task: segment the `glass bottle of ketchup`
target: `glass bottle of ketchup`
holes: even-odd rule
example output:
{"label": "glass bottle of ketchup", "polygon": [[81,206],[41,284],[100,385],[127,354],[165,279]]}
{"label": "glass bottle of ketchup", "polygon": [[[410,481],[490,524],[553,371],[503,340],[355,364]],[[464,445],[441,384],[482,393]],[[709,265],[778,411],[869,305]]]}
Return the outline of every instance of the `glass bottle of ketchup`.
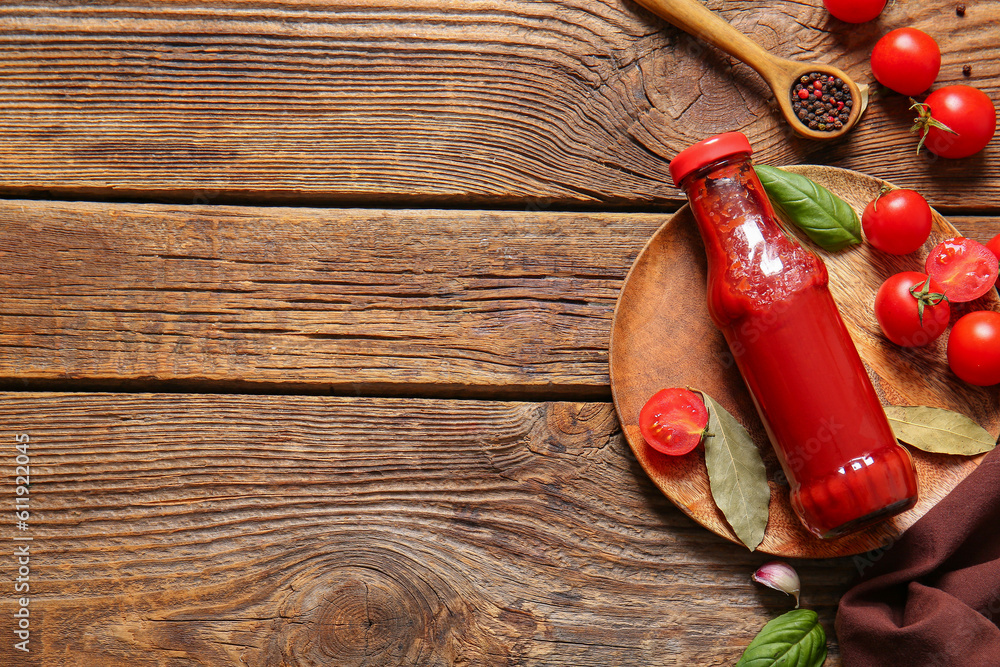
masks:
{"label": "glass bottle of ketchup", "polygon": [[783,230],[750,161],[751,147],[744,134],[733,132],[712,137],[681,152],[670,164],[671,176],[687,195],[706,250],[708,262],[708,306],[713,321],[725,337],[790,484],[790,503],[808,530],[821,538],[834,538],[910,508],[917,500],[917,483],[910,455],[896,440],[862,362],[828,289],[828,273],[821,259]]}

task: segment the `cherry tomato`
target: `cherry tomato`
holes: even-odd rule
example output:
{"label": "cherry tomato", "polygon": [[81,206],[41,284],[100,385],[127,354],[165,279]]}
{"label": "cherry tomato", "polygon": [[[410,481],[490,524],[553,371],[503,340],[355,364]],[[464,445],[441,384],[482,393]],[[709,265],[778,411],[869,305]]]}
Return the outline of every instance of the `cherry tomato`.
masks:
{"label": "cherry tomato", "polygon": [[[944,87],[931,93],[922,104],[914,104],[918,112],[912,131],[919,131],[921,138],[918,147],[925,146],[932,152],[942,157],[955,159],[969,156],[983,149],[993,137],[996,129],[996,111],[990,98],[980,90],[966,85],[959,84]],[[942,129],[941,124],[950,130]]]}
{"label": "cherry tomato", "polygon": [[933,248],[925,261],[925,272],[942,287],[944,293],[952,303],[971,301],[987,293],[996,282],[1000,269],[997,257],[987,248],[974,240],[962,237],[956,237],[942,242]]}
{"label": "cherry tomato", "polygon": [[1000,261],[1000,234],[998,234],[988,242],[987,242],[986,246]]}
{"label": "cherry tomato", "polygon": [[669,388],[660,390],[649,399],[640,411],[639,422],[640,432],[647,443],[659,452],[670,455],[678,455],[685,454],[693,450],[701,440],[708,422],[708,411],[702,399],[692,391],[681,388]]}
{"label": "cherry tomato", "polygon": [[947,357],[950,368],[957,376],[966,382],[980,386],[987,386],[1000,383],[1000,312],[990,311],[976,311],[964,315],[953,325],[948,342]]}
{"label": "cherry tomato", "polygon": [[878,16],[886,5],[886,0],[824,0],[824,6],[836,18],[849,23],[862,23],[872,20]]}
{"label": "cherry tomato", "polygon": [[873,49],[871,57],[872,72],[877,81],[890,89],[907,96],[915,96],[927,90],[934,82],[940,69],[941,55],[936,41],[926,33],[914,28],[906,27],[891,31],[878,40]]}
{"label": "cherry tomato", "polygon": [[908,254],[914,252],[922,246],[929,236],[932,226],[932,215],[930,207],[922,196],[913,190],[896,189],[880,195],[867,206],[862,215],[862,227],[869,243],[878,249],[891,254]]}
{"label": "cherry tomato", "polygon": [[950,317],[950,306],[939,285],[926,275],[918,272],[909,271],[895,274],[882,284],[876,294],[874,310],[882,332],[895,344],[906,347],[923,347],[936,339],[946,330]]}

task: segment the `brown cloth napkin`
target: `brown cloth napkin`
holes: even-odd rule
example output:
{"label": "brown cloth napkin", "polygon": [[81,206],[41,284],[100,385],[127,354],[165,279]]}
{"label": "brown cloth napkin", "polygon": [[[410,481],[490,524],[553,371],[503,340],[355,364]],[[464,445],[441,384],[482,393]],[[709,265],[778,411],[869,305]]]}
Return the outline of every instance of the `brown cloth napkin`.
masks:
{"label": "brown cloth napkin", "polygon": [[1000,485],[1000,450],[994,450],[985,456],[980,466],[876,559],[859,583],[846,593],[840,601],[836,623],[836,632],[845,667],[903,666],[908,667],[981,667],[1000,666]]}

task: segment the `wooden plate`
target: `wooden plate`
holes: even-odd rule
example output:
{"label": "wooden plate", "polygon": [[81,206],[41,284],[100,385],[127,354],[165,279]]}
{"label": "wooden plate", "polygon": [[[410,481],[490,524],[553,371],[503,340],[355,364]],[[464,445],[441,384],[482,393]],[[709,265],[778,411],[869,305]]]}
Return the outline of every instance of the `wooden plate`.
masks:
{"label": "wooden plate", "polygon": [[[769,522],[759,551],[787,557],[835,557],[875,550],[892,542],[977,467],[981,458],[927,454],[911,448],[918,471],[920,499],[913,509],[870,529],[834,540],[820,540],[806,531],[792,511],[778,462],[722,335],[713,327],[706,305],[706,261],[703,246],[687,205],[669,219],[648,242],[628,273],[615,310],[610,346],[610,377],[615,406],[629,445],[653,482],[680,508],[705,527],[730,540],[738,541],[710,496],[703,446],[682,457],[664,457],[645,444],[638,430],[638,414],[646,399],[662,387],[689,386],[706,391],[745,425],[761,449],[767,467],[771,491]],[[905,269],[921,271],[928,250],[944,239],[961,235],[935,211],[931,237],[920,251],[908,256],[891,256],[863,244],[835,253],[826,253],[800,234],[800,239],[825,259],[830,275],[830,287],[883,404],[938,406],[966,413],[996,436],[1000,430],[1000,386],[980,388],[963,383],[947,369],[945,335],[924,349],[903,349],[891,344],[882,334],[872,313],[875,292],[886,278]],[[799,166],[788,169],[817,181],[846,200],[860,214],[885,182],[859,173],[829,167]],[[996,290],[969,304],[953,304],[952,322],[967,311],[1000,308]]]}

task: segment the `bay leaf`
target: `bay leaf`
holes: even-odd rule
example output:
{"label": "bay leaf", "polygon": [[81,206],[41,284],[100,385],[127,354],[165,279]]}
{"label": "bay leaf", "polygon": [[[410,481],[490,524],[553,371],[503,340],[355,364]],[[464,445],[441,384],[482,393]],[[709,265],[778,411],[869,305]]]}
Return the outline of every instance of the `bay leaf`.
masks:
{"label": "bay leaf", "polygon": [[766,165],[756,165],[755,170],[774,208],[784,218],[804,231],[810,239],[828,251],[836,251],[862,241],[861,224],[857,214],[847,202],[816,182],[804,176]]}
{"label": "bay leaf", "polygon": [[885,411],[896,437],[907,444],[927,452],[970,456],[986,452],[994,448],[998,442],[992,435],[966,415],[942,408],[922,406],[886,406]]}
{"label": "bay leaf", "polygon": [[814,611],[805,609],[795,609],[769,621],[747,647],[736,667],[821,667],[827,658],[826,635]]}
{"label": "bay leaf", "polygon": [[767,523],[770,494],[765,467],[759,451],[749,434],[733,416],[705,393],[701,392],[709,411],[709,420],[704,441],[706,461],[712,497],[741,542],[752,551],[761,543]]}

